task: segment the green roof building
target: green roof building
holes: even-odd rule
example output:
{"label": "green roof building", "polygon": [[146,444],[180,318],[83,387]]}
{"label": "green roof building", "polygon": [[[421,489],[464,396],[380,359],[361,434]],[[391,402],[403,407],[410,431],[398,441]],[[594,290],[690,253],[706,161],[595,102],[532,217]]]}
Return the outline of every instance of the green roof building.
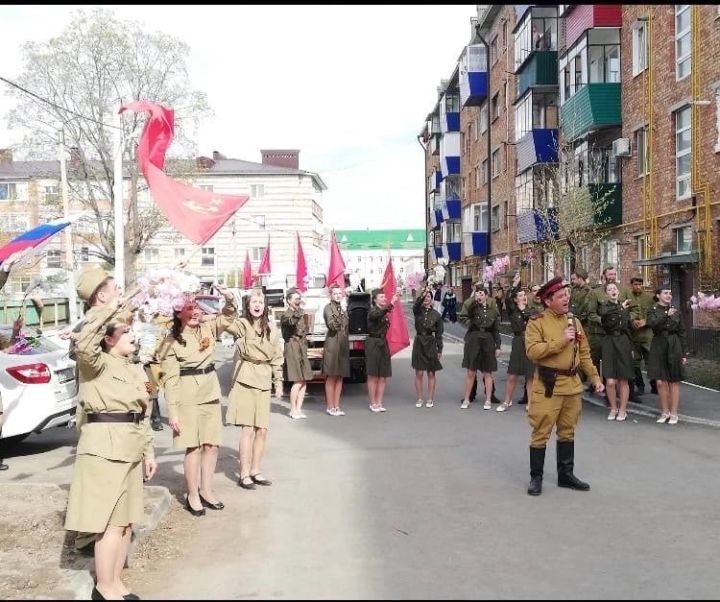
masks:
{"label": "green roof building", "polygon": [[426,231],[422,229],[400,229],[396,230],[336,230],[336,237],[342,250],[354,251],[361,250],[418,250],[422,253],[425,246]]}

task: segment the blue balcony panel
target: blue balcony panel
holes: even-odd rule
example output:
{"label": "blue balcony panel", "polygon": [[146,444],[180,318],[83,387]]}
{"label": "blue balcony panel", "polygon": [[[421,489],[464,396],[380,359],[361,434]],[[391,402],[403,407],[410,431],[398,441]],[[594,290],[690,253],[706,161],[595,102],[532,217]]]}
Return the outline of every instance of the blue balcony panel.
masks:
{"label": "blue balcony panel", "polygon": [[453,220],[457,220],[461,219],[461,200],[456,197],[446,199],[446,208],[444,212],[446,216],[446,219]]}
{"label": "blue balcony panel", "polygon": [[461,106],[465,107],[470,106],[481,106],[487,97],[488,83],[488,74],[485,72],[469,72],[462,75],[460,88],[461,96]]}
{"label": "blue balcony panel", "polygon": [[460,156],[454,156],[450,155],[448,156],[442,157],[441,164],[441,179],[445,179],[447,177],[451,175],[460,175]]}
{"label": "blue balcony panel", "polygon": [[460,132],[460,112],[442,112],[441,115],[441,133],[445,134],[449,132]]}
{"label": "blue balcony panel", "polygon": [[476,232],[470,232],[471,252],[472,255],[483,256],[488,256],[488,233],[486,232],[474,231]]}
{"label": "blue balcony panel", "polygon": [[519,174],[537,163],[556,163],[558,159],[557,145],[558,133],[558,129],[533,129],[524,136],[518,142],[516,147],[517,155],[517,170]]}
{"label": "blue balcony panel", "polygon": [[522,244],[545,241],[551,237],[557,240],[559,236],[558,233],[557,208],[549,208],[545,217],[540,211],[534,209],[518,215],[517,220],[518,243]]}
{"label": "blue balcony panel", "polygon": [[433,248],[436,258],[439,259],[446,258],[446,257],[443,253],[443,246],[434,246]]}
{"label": "blue balcony panel", "polygon": [[433,182],[434,186],[433,190],[430,191],[432,192],[438,192],[443,179],[442,173],[440,169],[436,169],[434,173],[434,177]]}
{"label": "blue balcony panel", "polygon": [[448,252],[443,256],[451,262],[456,261],[461,261],[461,246],[462,246],[460,242],[453,242],[445,244],[444,246]]}

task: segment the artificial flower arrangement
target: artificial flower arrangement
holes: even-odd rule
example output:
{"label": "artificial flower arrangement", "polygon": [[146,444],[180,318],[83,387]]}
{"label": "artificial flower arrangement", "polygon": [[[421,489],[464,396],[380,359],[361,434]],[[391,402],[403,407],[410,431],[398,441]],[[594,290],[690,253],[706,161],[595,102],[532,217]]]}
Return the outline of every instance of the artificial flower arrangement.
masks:
{"label": "artificial flower arrangement", "polygon": [[184,306],[201,288],[200,281],[197,277],[178,270],[165,268],[150,271],[138,278],[139,293],[133,297],[133,305],[141,310],[146,318],[149,319],[158,314],[171,317],[175,311],[181,310]]}
{"label": "artificial flower arrangement", "polygon": [[533,249],[529,249],[525,255],[520,259],[520,267],[527,267],[531,265],[536,258],[535,254]]}
{"label": "artificial flower arrangement", "polygon": [[710,311],[720,311],[720,297],[716,294],[708,295],[698,291],[697,295],[693,295],[690,299],[692,309],[702,309]]}
{"label": "artificial flower arrangement", "polygon": [[485,266],[483,274],[483,280],[486,282],[492,282],[500,275],[506,273],[510,264],[510,259],[509,255],[504,255],[506,256],[499,257],[494,260],[491,265]]}
{"label": "artificial flower arrangement", "polygon": [[41,344],[37,337],[29,336],[20,331],[15,338],[15,342],[7,348],[6,353],[21,355],[29,354]]}

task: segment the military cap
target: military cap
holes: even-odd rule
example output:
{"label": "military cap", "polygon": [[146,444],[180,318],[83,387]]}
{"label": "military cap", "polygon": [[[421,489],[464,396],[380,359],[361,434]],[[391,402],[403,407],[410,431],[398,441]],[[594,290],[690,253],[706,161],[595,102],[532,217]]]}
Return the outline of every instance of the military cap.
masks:
{"label": "military cap", "polygon": [[578,266],[574,271],[574,274],[584,280],[588,280],[588,271],[583,268]]}
{"label": "military cap", "polygon": [[76,288],[77,294],[79,298],[85,301],[89,300],[100,285],[104,283],[111,275],[101,267],[95,267],[82,272],[77,279]]}
{"label": "military cap", "polygon": [[561,289],[567,287],[562,277],[559,276],[552,279],[540,287],[536,295],[540,300],[543,300],[557,291]]}
{"label": "military cap", "polygon": [[644,280],[643,276],[639,274],[636,274],[632,276],[630,280],[630,283],[637,282],[643,283],[645,281]]}

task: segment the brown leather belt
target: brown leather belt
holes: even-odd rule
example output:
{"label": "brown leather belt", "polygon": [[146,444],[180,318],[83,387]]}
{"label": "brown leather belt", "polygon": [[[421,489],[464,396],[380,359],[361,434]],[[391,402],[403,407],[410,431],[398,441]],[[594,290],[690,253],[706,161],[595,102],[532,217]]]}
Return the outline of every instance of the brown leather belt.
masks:
{"label": "brown leather belt", "polygon": [[211,364],[204,368],[180,368],[180,376],[190,376],[207,374],[216,370],[214,364]]}
{"label": "brown leather belt", "polygon": [[145,417],[145,412],[131,412],[115,413],[103,412],[101,413],[89,413],[86,415],[88,423],[130,423],[139,424]]}

